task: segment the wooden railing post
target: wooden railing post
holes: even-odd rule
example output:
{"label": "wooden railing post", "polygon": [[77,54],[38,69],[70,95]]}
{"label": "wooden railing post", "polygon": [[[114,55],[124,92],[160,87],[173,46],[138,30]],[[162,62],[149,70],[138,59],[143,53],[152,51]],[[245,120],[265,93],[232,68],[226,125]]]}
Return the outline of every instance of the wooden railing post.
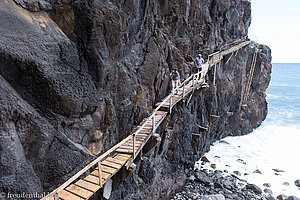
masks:
{"label": "wooden railing post", "polygon": [[135,141],[136,137],[135,139],[136,135],[134,132],[133,137],[133,159],[135,159]]}
{"label": "wooden railing post", "polygon": [[194,84],[195,74],[193,74],[192,83],[193,89],[194,91]]}
{"label": "wooden railing post", "polygon": [[169,110],[171,116],[172,106],[172,99],[173,95],[171,95],[170,100],[170,105]]}
{"label": "wooden railing post", "polygon": [[215,81],[216,77],[216,68],[217,70],[216,65],[215,63],[214,68],[214,74],[213,85],[217,84],[216,83],[216,79]]}
{"label": "wooden railing post", "polygon": [[184,98],[185,88],[185,83],[184,81],[183,89],[182,98]]}
{"label": "wooden railing post", "polygon": [[101,165],[101,161],[98,162],[98,166],[99,180],[99,184],[101,188],[102,186],[102,176]]}
{"label": "wooden railing post", "polygon": [[152,132],[152,137],[154,135],[155,131],[155,112],[154,115],[152,119],[152,123],[153,127]]}

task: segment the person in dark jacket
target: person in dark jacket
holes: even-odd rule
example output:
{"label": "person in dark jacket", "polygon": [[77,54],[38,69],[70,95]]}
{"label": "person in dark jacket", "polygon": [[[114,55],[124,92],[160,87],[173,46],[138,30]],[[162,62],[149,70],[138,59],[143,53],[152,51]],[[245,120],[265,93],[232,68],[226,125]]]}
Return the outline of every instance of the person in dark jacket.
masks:
{"label": "person in dark jacket", "polygon": [[173,69],[171,74],[170,74],[172,81],[172,93],[174,96],[175,90],[176,88],[176,94],[178,94],[178,87],[180,79],[180,75],[177,69],[175,69],[177,68]]}

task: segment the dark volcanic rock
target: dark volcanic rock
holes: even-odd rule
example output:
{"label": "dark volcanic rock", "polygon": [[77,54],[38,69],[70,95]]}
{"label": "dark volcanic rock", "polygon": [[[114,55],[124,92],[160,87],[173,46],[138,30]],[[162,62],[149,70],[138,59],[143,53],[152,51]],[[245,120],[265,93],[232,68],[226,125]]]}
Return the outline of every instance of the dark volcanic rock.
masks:
{"label": "dark volcanic rock", "polygon": [[279,195],[275,198],[281,200],[286,200],[288,197],[285,195]]}
{"label": "dark volcanic rock", "polygon": [[212,179],[206,175],[206,173],[200,171],[196,171],[195,173],[196,181],[198,181],[205,184],[206,185],[210,185],[212,183]]}
{"label": "dark volcanic rock", "polygon": [[246,188],[251,190],[258,194],[261,194],[262,192],[262,191],[259,187],[254,184],[248,184],[247,183]]}
{"label": "dark volcanic rock", "polygon": [[[219,0],[197,1],[93,1],[83,0],[79,1],[15,0],[0,2],[0,76],[1,80],[0,105],[0,134],[7,137],[0,137],[0,192],[47,192],[58,186],[84,166],[92,157],[110,148],[130,133],[135,126],[151,113],[156,103],[162,100],[170,91],[170,72],[173,67],[178,67],[182,80],[193,73],[194,67],[191,62],[197,53],[201,52],[206,60],[209,54],[219,50],[224,45],[246,36],[251,19],[251,2],[238,0],[228,1]],[[267,115],[267,107],[265,91],[270,81],[271,50],[261,44],[248,100],[246,108],[241,105],[254,51],[250,45],[241,49],[226,63],[230,55],[225,56],[216,74],[216,85],[212,85],[213,77],[210,69],[207,79],[209,87],[194,92],[189,103],[180,103],[174,107],[172,114],[164,123],[159,133],[162,139],[155,148],[136,160],[136,170],[112,193],[112,199],[137,199],[141,198],[168,199],[182,187],[186,178],[184,171],[190,168],[208,150],[211,143],[226,136],[247,134],[260,125]],[[199,131],[199,126],[211,127],[211,115],[219,115],[220,118],[209,134]],[[190,135],[199,132],[200,137],[195,138]],[[226,112],[233,112],[231,118],[227,117]]]}
{"label": "dark volcanic rock", "polygon": [[290,196],[286,199],[289,200],[299,200],[299,198],[295,196]]}
{"label": "dark volcanic rock", "polygon": [[269,189],[264,189],[263,191],[268,194],[273,194],[273,192]]}
{"label": "dark volcanic rock", "polygon": [[298,179],[295,181],[295,185],[298,187],[300,187],[300,179]]}

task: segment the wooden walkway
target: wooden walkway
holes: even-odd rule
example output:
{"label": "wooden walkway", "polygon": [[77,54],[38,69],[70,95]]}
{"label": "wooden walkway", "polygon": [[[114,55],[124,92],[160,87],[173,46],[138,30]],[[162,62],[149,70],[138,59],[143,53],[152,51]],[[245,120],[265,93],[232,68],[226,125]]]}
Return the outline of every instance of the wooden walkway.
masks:
{"label": "wooden walkway", "polygon": [[[222,60],[223,56],[233,52],[249,44],[249,41],[244,41],[224,51],[215,53],[210,55],[208,62],[203,65],[202,70],[201,77],[199,77],[199,73],[194,74],[189,77],[182,83],[178,87],[179,91],[177,95],[170,94],[162,100],[162,102],[156,104],[156,108],[149,117],[144,119],[138,126],[134,128],[131,134],[100,156],[86,166],[58,188],[42,199],[43,200],[55,200],[59,199],[66,200],[77,200],[88,199],[95,193],[123,167],[130,168],[137,155],[141,152],[144,146],[167,116],[172,110],[173,106],[177,104],[181,100],[185,99],[188,95],[192,95],[194,91],[202,87],[207,87],[205,80],[205,76],[209,68]],[[85,176],[84,174],[89,174]]]}

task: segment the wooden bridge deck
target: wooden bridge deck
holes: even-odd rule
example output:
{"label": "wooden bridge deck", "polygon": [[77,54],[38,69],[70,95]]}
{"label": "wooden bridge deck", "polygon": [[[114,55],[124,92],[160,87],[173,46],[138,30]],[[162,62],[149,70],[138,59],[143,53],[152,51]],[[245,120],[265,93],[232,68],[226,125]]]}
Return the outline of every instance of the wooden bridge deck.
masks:
{"label": "wooden bridge deck", "polygon": [[[59,199],[66,200],[77,200],[88,199],[96,192],[125,165],[128,167],[134,160],[141,151],[146,143],[166,117],[173,106],[190,94],[195,90],[206,86],[205,84],[201,84],[196,80],[200,73],[198,73],[191,76],[180,85],[178,94],[173,95],[171,94],[166,97],[160,102],[156,104],[157,108],[153,112],[150,117],[144,119],[138,126],[134,128],[131,134],[109,150],[93,161],[72,177],[58,188],[56,189],[46,197],[42,198],[42,200],[55,200]],[[210,63],[209,61],[205,66],[208,67],[202,71],[200,82],[205,83],[204,79],[209,67],[217,62],[222,61],[217,59]],[[226,55],[250,43],[248,42],[243,42],[226,50]],[[219,58],[225,55],[224,52],[219,52],[218,54],[214,54],[215,57]],[[90,172],[88,175],[82,178],[82,175]]]}

